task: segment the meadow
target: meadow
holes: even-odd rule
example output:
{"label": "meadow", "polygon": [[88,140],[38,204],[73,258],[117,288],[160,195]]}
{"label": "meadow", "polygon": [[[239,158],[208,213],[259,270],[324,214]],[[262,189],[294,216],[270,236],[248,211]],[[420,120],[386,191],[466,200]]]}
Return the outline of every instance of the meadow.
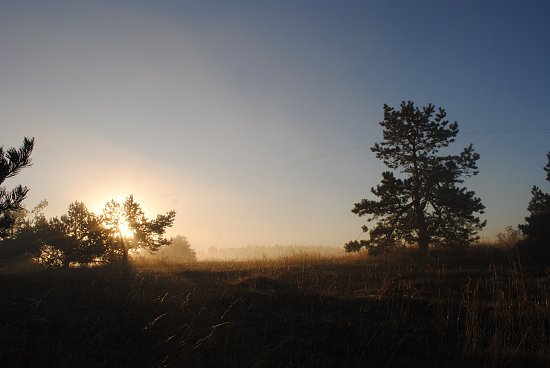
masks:
{"label": "meadow", "polygon": [[514,251],[479,245],[467,250],[433,250],[427,258],[408,251],[397,251],[391,254],[371,257],[361,254],[334,257],[306,254],[270,259],[239,261],[206,261],[184,264],[152,262],[128,266],[70,269],[41,269],[22,272],[3,272],[0,277],[0,367],[363,367],[545,367],[550,365],[550,267],[522,262]]}

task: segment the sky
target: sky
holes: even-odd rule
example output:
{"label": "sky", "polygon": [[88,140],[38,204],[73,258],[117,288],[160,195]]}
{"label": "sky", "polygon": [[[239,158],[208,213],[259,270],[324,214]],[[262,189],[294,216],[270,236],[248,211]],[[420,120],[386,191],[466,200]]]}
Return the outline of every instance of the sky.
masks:
{"label": "sky", "polygon": [[522,224],[533,184],[550,191],[543,169],[550,146],[550,122],[547,111],[550,101],[550,4],[546,1],[307,1],[303,0],[87,1],[0,1],[0,146],[20,146],[25,135],[36,139],[32,166],[3,184],[9,189],[20,183],[30,188],[25,204],[30,209],[42,199],[48,199],[47,216],[64,214],[69,204],[78,199],[98,214],[107,201],[133,194],[150,218],[173,209],[178,213],[170,235],[183,234],[197,250],[255,245],[320,245],[341,247],[346,241],[366,238],[360,230],[365,221],[350,212],[355,202],[371,197],[370,188],[377,185],[385,168],[369,149],[382,138],[383,104],[398,107],[401,101],[413,100],[418,107],[430,103],[445,108],[451,121],[459,121],[460,134],[450,150],[458,153],[471,142],[480,156],[479,175],[464,182],[484,202],[488,224],[482,235],[489,239],[506,226]]}

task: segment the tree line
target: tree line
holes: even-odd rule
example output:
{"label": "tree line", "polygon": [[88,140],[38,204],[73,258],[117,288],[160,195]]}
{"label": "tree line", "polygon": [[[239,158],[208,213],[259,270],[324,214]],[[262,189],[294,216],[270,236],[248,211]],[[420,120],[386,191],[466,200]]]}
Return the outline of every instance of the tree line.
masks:
{"label": "tree line", "polygon": [[[375,199],[366,198],[355,204],[352,212],[360,216],[367,216],[367,224],[362,229],[370,237],[366,240],[354,240],[345,244],[346,251],[351,252],[365,248],[371,253],[382,253],[394,248],[416,246],[420,253],[427,254],[430,246],[466,247],[479,241],[478,233],[487,223],[479,217],[485,209],[480,198],[462,184],[465,180],[478,174],[477,162],[480,158],[471,144],[457,154],[446,154],[447,148],[454,142],[459,132],[457,121],[450,122],[444,109],[430,104],[419,109],[412,101],[402,101],[399,110],[385,104],[383,119],[380,123],[383,130],[383,141],[374,144],[371,151],[390,169],[382,173],[381,183],[370,190]],[[48,202],[42,202],[31,211],[25,210],[22,203],[29,189],[20,185],[9,191],[0,186],[0,254],[28,252],[34,254],[42,264],[64,267],[80,264],[127,262],[130,252],[148,251],[153,253],[172,242],[165,237],[166,228],[171,227],[175,218],[175,211],[170,211],[151,219],[146,218],[140,206],[131,195],[122,203],[108,202],[100,216],[90,212],[82,202],[76,201],[70,205],[66,214],[47,220],[42,212]],[[516,245],[523,252],[550,260],[550,195],[534,185],[528,207],[529,215],[519,228],[524,238]],[[12,177],[31,164],[30,156],[34,146],[34,139],[25,138],[20,148],[0,149],[0,185],[8,178]],[[545,169],[550,182],[550,151]],[[186,239],[180,237],[178,243],[188,246]]]}
{"label": "tree line", "polygon": [[175,216],[174,210],[158,215],[153,219],[147,218],[140,206],[130,194],[123,203],[118,203],[113,200],[107,203],[100,215],[89,210],[83,202],[76,201],[70,204],[66,213],[60,216],[47,219],[43,212],[48,203],[45,199],[30,211],[22,207],[11,214],[11,227],[4,232],[1,243],[0,254],[5,257],[32,256],[35,261],[49,267],[60,267],[102,265],[112,263],[127,263],[131,254],[155,253],[160,250],[164,254],[170,255],[174,258],[178,257],[180,261],[196,261],[196,254],[185,237],[179,236],[168,239],[165,235],[166,229],[172,226]]}
{"label": "tree line", "polygon": [[[186,260],[195,260],[196,256],[186,239],[182,235],[168,240],[165,235],[166,229],[172,226],[175,219],[175,211],[157,215],[154,219],[147,218],[140,205],[131,194],[121,203],[112,200],[106,204],[101,214],[96,214],[89,210],[83,202],[76,201],[70,204],[66,213],[60,216],[47,219],[43,212],[49,203],[45,200],[29,211],[22,205],[29,188],[20,185],[9,192],[5,187],[0,187],[0,254],[5,258],[12,258],[20,256],[31,256],[39,263],[52,267],[86,266],[122,262],[127,262],[131,253],[146,252],[155,252],[170,245],[174,239],[174,245],[183,249],[178,251],[174,249],[164,250],[169,253],[179,253]],[[13,148],[6,150],[0,146],[0,184],[32,164],[30,157],[34,146],[34,139],[25,138],[23,144],[19,149]]]}

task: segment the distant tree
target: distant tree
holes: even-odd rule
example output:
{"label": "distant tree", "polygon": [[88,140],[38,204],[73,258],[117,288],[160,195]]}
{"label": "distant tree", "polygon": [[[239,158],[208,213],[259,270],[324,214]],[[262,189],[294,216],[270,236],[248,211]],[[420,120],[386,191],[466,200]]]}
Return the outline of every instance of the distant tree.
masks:
{"label": "distant tree", "polygon": [[191,245],[188,240],[185,236],[178,235],[170,239],[170,244],[164,245],[160,247],[159,252],[161,257],[169,258],[175,261],[186,262],[195,262],[197,258],[195,250],[191,248]]}
{"label": "distant tree", "polygon": [[122,204],[118,203],[113,200],[105,205],[102,217],[102,221],[107,227],[113,231],[114,237],[114,241],[121,244],[122,255],[123,259],[128,259],[129,251],[136,251],[142,249],[152,252],[156,251],[163,245],[171,244],[169,240],[165,238],[165,234],[166,228],[171,227],[175,218],[175,211],[170,211],[163,215],[159,214],[155,219],[151,220],[146,217],[141,207],[134,199],[131,194]]}
{"label": "distant tree", "polygon": [[[550,194],[543,192],[538,186],[533,186],[531,191],[532,197],[528,205],[529,216],[525,218],[526,223],[518,226],[523,233],[525,239],[519,242],[518,247],[524,252],[536,257],[541,257],[545,260],[550,259]],[[550,182],[550,151],[547,156],[548,162],[544,169],[547,174],[546,180]]]}
{"label": "distant tree", "polygon": [[[17,175],[22,169],[31,165],[31,160],[30,156],[34,146],[34,139],[24,138],[23,144],[19,149],[11,148],[5,150],[3,146],[0,146],[0,185],[7,179]],[[19,185],[9,192],[5,187],[0,187],[0,238],[6,238],[8,229],[13,226],[15,220],[14,215],[17,211],[21,210],[22,202],[25,198],[28,192],[28,188],[24,186]]]}
{"label": "distant tree", "polygon": [[[479,156],[470,145],[457,155],[444,155],[439,152],[453,143],[459,131],[457,122],[449,123],[444,109],[435,107],[431,104],[419,110],[411,101],[401,103],[399,111],[384,104],[384,119],[380,124],[383,128],[383,141],[374,145],[371,149],[376,155],[391,171],[382,172],[382,182],[370,191],[380,200],[364,199],[355,205],[352,212],[360,216],[369,215],[368,221],[378,221],[370,231],[366,225],[362,229],[369,232],[370,240],[365,240],[348,242],[345,247],[347,251],[357,251],[364,247],[372,251],[382,251],[388,248],[416,243],[420,252],[426,254],[430,244],[465,245],[479,238],[475,235],[486,224],[474,214],[483,213],[484,207],[473,191],[459,186],[465,179],[478,173],[477,163]],[[400,177],[395,176],[396,171]]]}

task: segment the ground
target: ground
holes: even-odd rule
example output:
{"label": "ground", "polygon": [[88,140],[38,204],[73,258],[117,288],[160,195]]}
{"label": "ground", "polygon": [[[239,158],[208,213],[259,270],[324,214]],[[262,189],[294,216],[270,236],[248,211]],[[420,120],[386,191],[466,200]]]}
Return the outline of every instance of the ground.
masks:
{"label": "ground", "polygon": [[353,256],[328,258],[309,256],[242,262],[201,262],[192,264],[150,265],[88,269],[40,270],[1,274],[0,279],[0,366],[113,367],[437,367],[441,366],[532,367],[550,366],[550,267],[524,265],[512,251],[479,250],[432,252],[427,258],[404,252],[378,257]]}

